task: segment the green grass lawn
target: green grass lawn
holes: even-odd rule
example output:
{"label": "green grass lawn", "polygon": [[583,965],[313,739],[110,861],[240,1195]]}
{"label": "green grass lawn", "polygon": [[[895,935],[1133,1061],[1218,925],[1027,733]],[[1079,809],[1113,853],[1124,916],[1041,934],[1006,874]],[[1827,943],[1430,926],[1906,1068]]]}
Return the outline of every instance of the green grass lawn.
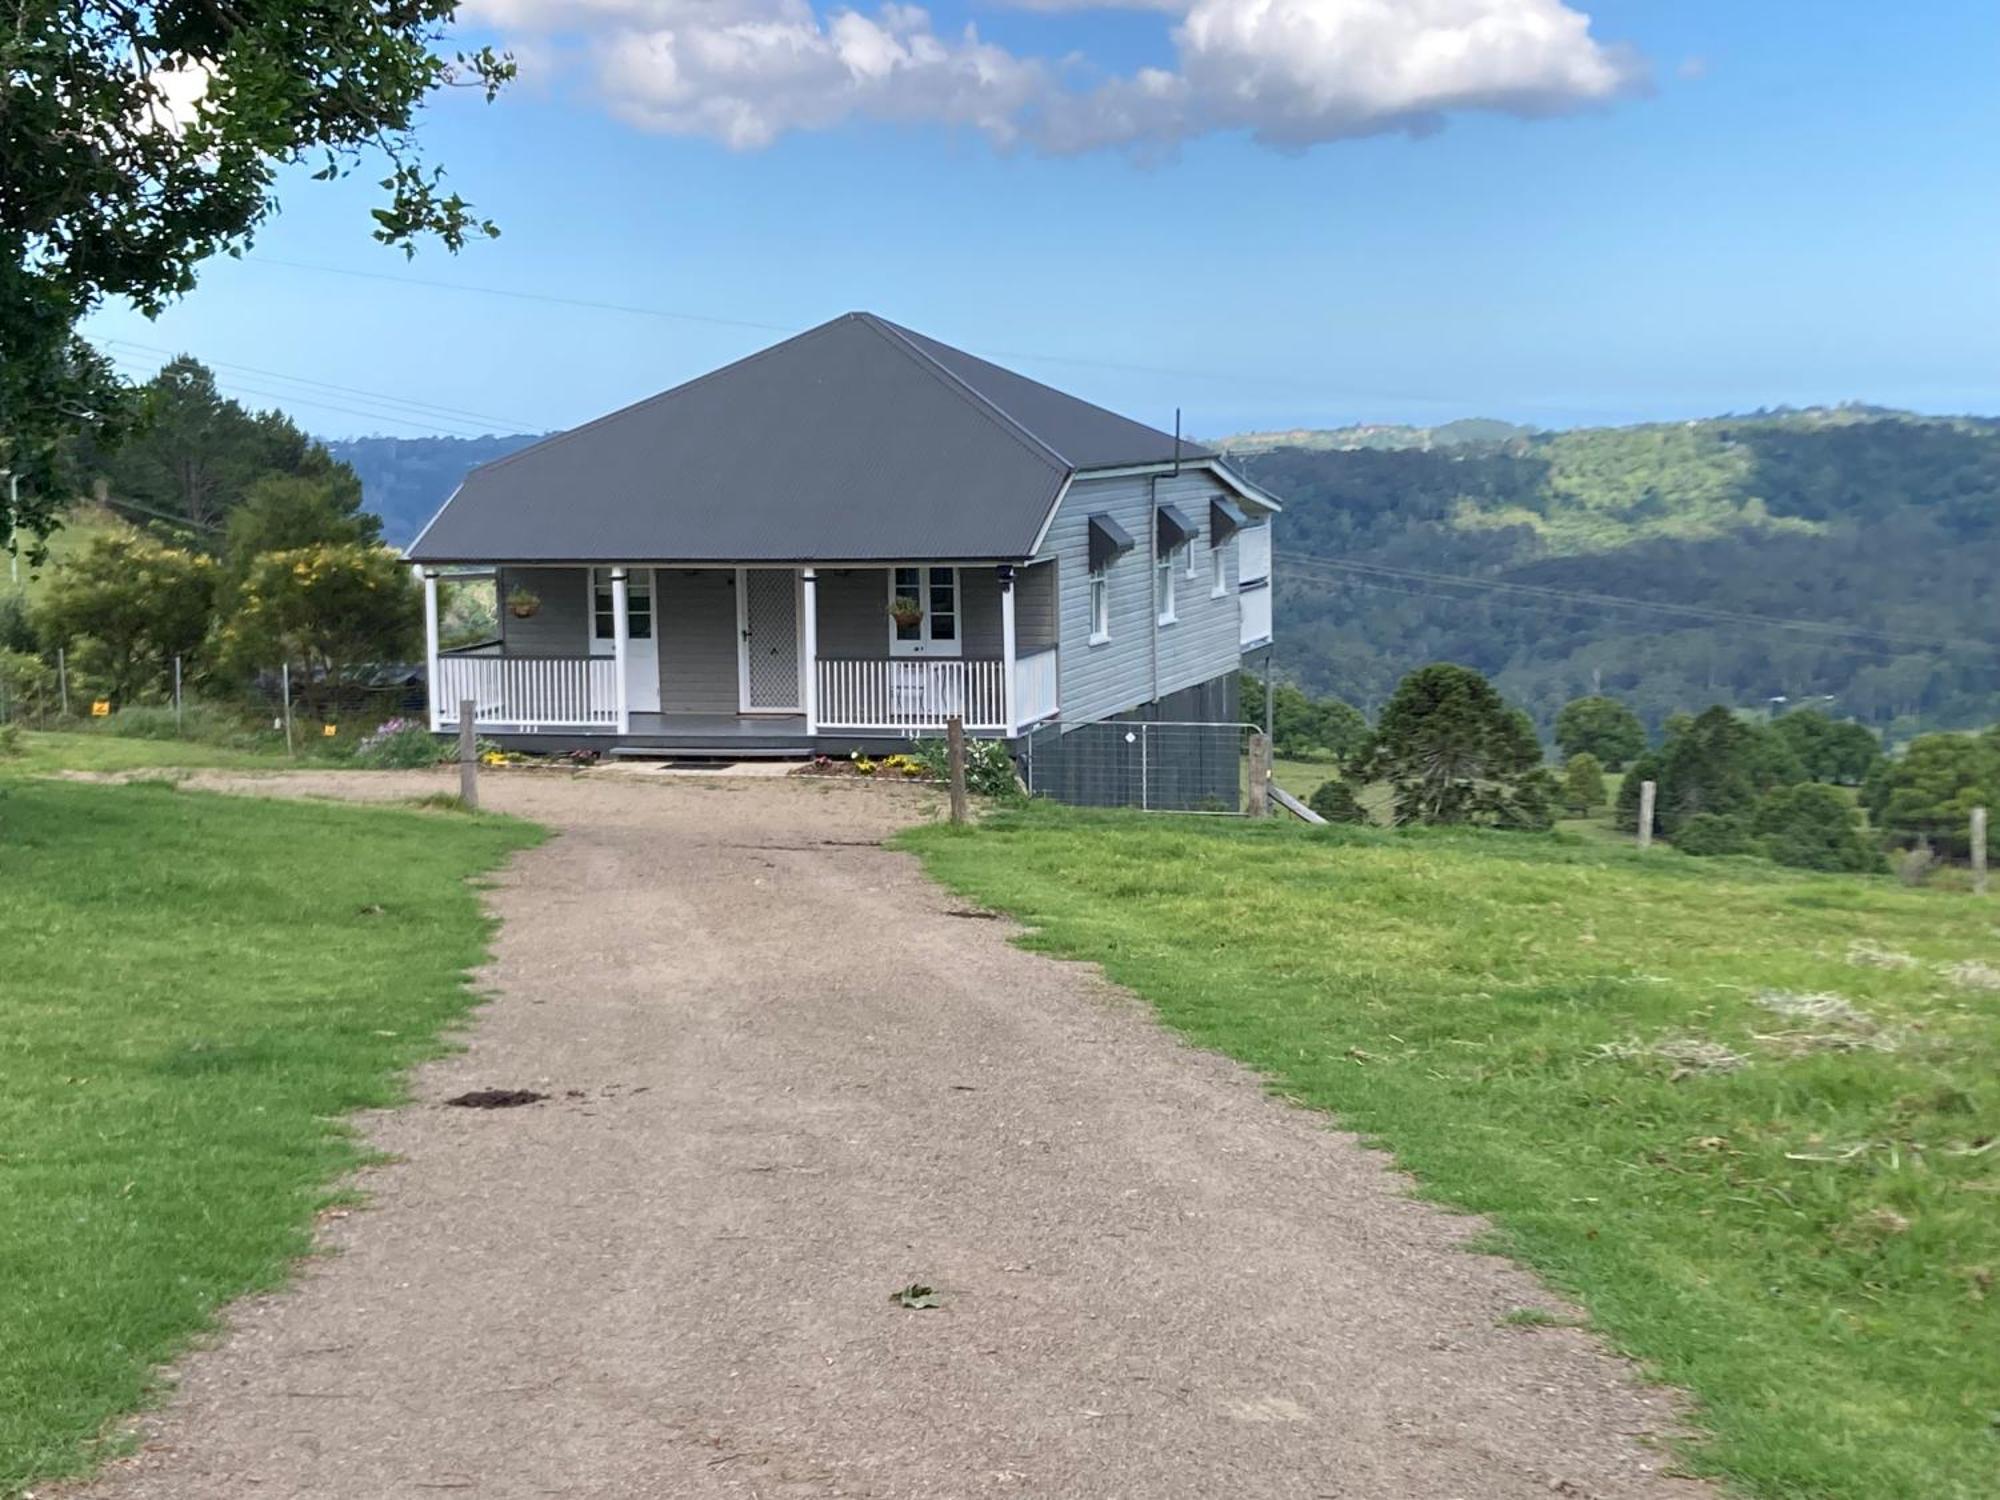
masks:
{"label": "green grass lawn", "polygon": [[947,884],[1033,924],[1032,947],[1100,962],[1192,1039],[1255,1065],[1286,1095],[1327,1110],[1392,1150],[1435,1197],[1493,1215],[1502,1247],[1584,1302],[1599,1329],[1659,1377],[1697,1393],[1706,1434],[1685,1461],[1763,1497],[1966,1500],[2000,1491],[2000,991],[1978,987],[2000,979],[2000,902],[1871,879],[1812,876],[1753,861],[1636,853],[1556,836],[1235,825],[1029,807],[970,830],[920,828],[905,839]]}
{"label": "green grass lawn", "polygon": [[[88,1467],[109,1424],[149,1399],[155,1368],[208,1326],[228,1299],[281,1284],[361,1148],[339,1122],[344,1112],[397,1100],[404,1068],[439,1049],[441,1032],[473,1003],[460,976],[482,957],[488,930],[470,880],[537,836],[531,827],[505,819],[200,795],[155,782],[128,786],[77,785],[12,777],[0,781],[0,1234],[0,1494]],[[84,736],[91,749],[130,755],[185,747]]]}
{"label": "green grass lawn", "polygon": [[308,763],[286,757],[282,750],[244,749],[186,740],[163,740],[131,738],[95,731],[31,731],[20,734],[20,754],[0,759],[0,778],[12,774],[38,775],[61,770],[105,772],[164,769],[288,769]]}

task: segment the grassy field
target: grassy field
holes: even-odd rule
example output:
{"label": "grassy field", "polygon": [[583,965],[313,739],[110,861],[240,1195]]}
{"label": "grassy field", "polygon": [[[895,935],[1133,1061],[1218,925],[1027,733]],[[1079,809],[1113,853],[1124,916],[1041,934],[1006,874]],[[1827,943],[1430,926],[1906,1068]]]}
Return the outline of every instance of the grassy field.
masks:
{"label": "grassy field", "polygon": [[2000,902],[1869,879],[1811,876],[1748,860],[1646,856],[1566,837],[1232,825],[1036,808],[1002,814],[973,831],[929,827],[906,836],[934,873],[964,893],[1032,923],[1034,947],[1100,962],[1192,1039],[1258,1066],[1277,1088],[1383,1143],[1439,1198],[1493,1215],[1496,1243],[1579,1299],[1611,1341],[1699,1397],[1705,1436],[1685,1462],[1763,1497],[1955,1500],[1995,1494],[2000,1447],[2000,990]]}
{"label": "grassy field", "polygon": [[[0,1256],[0,1493],[88,1467],[110,1422],[148,1400],[155,1368],[208,1326],[229,1298],[281,1284],[360,1148],[338,1122],[344,1112],[397,1099],[401,1070],[439,1048],[441,1032],[472,1003],[460,976],[482,956],[487,930],[469,880],[536,836],[530,827],[504,819],[198,795],[156,781],[123,787],[55,783],[6,774],[0,790]],[[43,763],[78,748],[98,768],[188,761],[185,747],[84,735],[76,748],[37,735],[30,758]]]}
{"label": "grassy field", "polygon": [[0,775],[35,775],[64,770],[104,773],[166,769],[283,769],[300,765],[279,750],[243,749],[185,740],[161,740],[129,738],[102,732],[32,731],[20,735],[20,754],[0,760]]}

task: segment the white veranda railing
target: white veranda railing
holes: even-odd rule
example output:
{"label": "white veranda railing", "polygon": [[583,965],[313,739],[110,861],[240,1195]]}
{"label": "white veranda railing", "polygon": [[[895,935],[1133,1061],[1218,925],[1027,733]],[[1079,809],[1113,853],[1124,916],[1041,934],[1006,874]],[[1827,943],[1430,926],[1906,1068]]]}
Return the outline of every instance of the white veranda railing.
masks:
{"label": "white veranda railing", "polygon": [[440,655],[433,691],[441,725],[458,725],[460,701],[469,699],[475,703],[475,722],[484,725],[508,725],[530,730],[546,727],[617,729],[618,723],[616,662],[610,657],[538,658]]}
{"label": "white veranda railing", "polygon": [[826,728],[860,730],[941,731],[951,716],[960,716],[967,731],[1006,731],[1003,663],[996,660],[851,660],[822,658],[816,663],[819,722]]}
{"label": "white veranda railing", "polygon": [[1058,710],[1058,654],[1056,648],[1050,647],[1018,658],[1016,665],[1015,712],[1018,726],[1023,729],[1055,715]]}

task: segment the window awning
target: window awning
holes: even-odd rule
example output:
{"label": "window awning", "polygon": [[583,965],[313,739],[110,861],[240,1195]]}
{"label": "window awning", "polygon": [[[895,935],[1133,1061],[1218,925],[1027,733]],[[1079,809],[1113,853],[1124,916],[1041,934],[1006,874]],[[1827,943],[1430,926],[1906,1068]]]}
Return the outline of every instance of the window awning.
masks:
{"label": "window awning", "polygon": [[1157,542],[1160,555],[1165,556],[1190,540],[1195,535],[1195,528],[1177,507],[1169,503],[1156,506]]}
{"label": "window awning", "polygon": [[1088,559],[1091,572],[1106,567],[1112,560],[1135,547],[1134,539],[1109,514],[1093,514],[1089,518]]}
{"label": "window awning", "polygon": [[1248,524],[1247,516],[1233,500],[1215,497],[1210,504],[1210,547],[1218,546],[1237,531]]}

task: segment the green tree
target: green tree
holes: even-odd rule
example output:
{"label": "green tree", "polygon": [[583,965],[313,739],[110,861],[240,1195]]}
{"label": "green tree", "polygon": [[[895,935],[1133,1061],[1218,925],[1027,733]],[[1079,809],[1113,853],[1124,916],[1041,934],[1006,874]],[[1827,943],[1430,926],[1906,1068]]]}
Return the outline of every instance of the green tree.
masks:
{"label": "green tree", "polygon": [[1363,824],[1370,822],[1370,817],[1351,786],[1345,781],[1337,777],[1322,782],[1308,798],[1308,806],[1330,823]]}
{"label": "green tree", "polygon": [[37,629],[45,643],[75,648],[80,671],[121,703],[133,701],[163,684],[175,656],[194,657],[209,627],[215,588],[215,567],[207,557],[170,547],[130,529],[117,529],[94,536],[86,547],[54,569],[34,612]]}
{"label": "green tree", "polygon": [[380,522],[361,508],[361,486],[341,465],[321,475],[267,474],[248,485],[240,505],[229,514],[224,541],[224,564],[232,580],[240,583],[257,556],[268,552],[293,550],[319,544],[374,544],[379,540]]}
{"label": "green tree", "polygon": [[57,479],[71,437],[126,407],[111,365],[80,337],[77,326],[107,298],[123,299],[152,315],[193,286],[199,264],[219,251],[240,250],[275,208],[273,188],[279,168],[317,161],[319,179],[340,177],[370,159],[385,159],[387,202],[373,211],[376,239],[408,251],[426,235],[455,250],[470,236],[495,232],[423,161],[414,136],[418,109],[440,87],[462,83],[493,95],[513,73],[512,62],[487,50],[450,57],[438,51],[458,0],[410,0],[395,5],[309,4],[302,0],[235,0],[229,5],[180,5],[157,0],[24,0],[0,17],[0,386],[0,431],[12,447],[3,461],[27,476],[19,515],[0,518],[0,530],[46,535],[62,498]]}
{"label": "green tree", "polygon": [[1883,869],[1883,855],[1869,844],[1859,826],[1858,813],[1838,790],[1824,784],[1804,783],[1770,792],[1758,807],[1751,827],[1767,857],[1783,865],[1825,871],[1868,872]]}
{"label": "green tree", "polygon": [[1649,751],[1633,762],[1621,780],[1614,806],[1614,824],[1620,831],[1637,834],[1643,782],[1650,780],[1656,783],[1656,799],[1652,833],[1660,834],[1665,831],[1660,825],[1657,797],[1657,787],[1662,771],[1663,759],[1659,752]]}
{"label": "green tree", "polygon": [[1771,726],[1772,733],[1794,753],[1807,777],[1813,781],[1857,785],[1864,781],[1881,754],[1880,743],[1874,732],[1859,724],[1835,721],[1816,709],[1802,709],[1780,716]]}
{"label": "green tree", "polygon": [[[1370,730],[1360,711],[1338,697],[1312,698],[1294,684],[1279,682],[1272,692],[1273,744],[1278,755],[1303,759],[1325,754],[1343,762],[1364,747]],[[1241,678],[1241,710],[1246,720],[1262,723],[1264,688],[1263,679],[1246,671]]]}
{"label": "green tree", "polygon": [[113,496],[156,517],[184,519],[188,544],[218,548],[224,523],[260,478],[273,474],[303,476],[352,487],[358,505],[359,483],[289,418],[276,411],[254,413],[221,394],[209,368],[184,355],[168,362],[151,381],[138,388],[135,419],[114,447],[84,450],[82,463],[101,472]]}
{"label": "green tree", "polygon": [[1742,816],[1700,812],[1683,819],[1673,836],[1674,847],[1684,854],[1700,857],[1750,853],[1755,848],[1747,818]]}
{"label": "green tree", "polygon": [[317,545],[259,555],[248,567],[232,614],[219,631],[225,662],[245,674],[286,662],[293,667],[295,684],[306,702],[320,709],[338,701],[356,668],[374,663],[407,659],[419,649],[421,637],[420,594],[416,583],[393,550],[356,543]]}
{"label": "green tree", "polygon": [[1961,858],[1968,854],[1970,810],[1981,805],[2000,811],[2000,726],[1981,735],[1941,734],[1919,736],[1898,759],[1882,761],[1863,788],[1862,799],[1876,828],[1893,841],[1908,842],[1923,839],[1942,852]]}
{"label": "green tree", "polygon": [[1682,821],[1705,812],[1724,818],[1745,818],[1752,812],[1763,792],[1806,778],[1791,750],[1767,729],[1751,725],[1727,708],[1717,704],[1693,719],[1661,748],[1657,813],[1662,831],[1671,837]]}
{"label": "green tree", "polygon": [[1646,749],[1646,734],[1641,721],[1629,707],[1609,697],[1599,695],[1576,698],[1564,706],[1555,719],[1554,740],[1567,758],[1586,753],[1593,755],[1608,769],[1617,772]]}
{"label": "green tree", "polygon": [[1603,787],[1605,768],[1596,756],[1586,750],[1570,755],[1564,769],[1562,798],[1564,805],[1577,817],[1588,817],[1604,803]]}
{"label": "green tree", "polygon": [[1446,824],[1480,822],[1517,827],[1547,827],[1551,814],[1553,779],[1541,764],[1541,748],[1525,715],[1507,705],[1483,675],[1462,666],[1440,663],[1421,668],[1404,678],[1384,708],[1366,754],[1367,780],[1387,780],[1393,789],[1396,821]]}

